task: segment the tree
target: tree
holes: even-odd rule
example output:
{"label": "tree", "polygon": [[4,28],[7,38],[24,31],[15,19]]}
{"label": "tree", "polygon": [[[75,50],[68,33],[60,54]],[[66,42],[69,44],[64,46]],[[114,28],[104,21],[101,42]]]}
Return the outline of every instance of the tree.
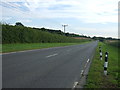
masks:
{"label": "tree", "polygon": [[20,22],[16,22],[15,26],[25,26]]}

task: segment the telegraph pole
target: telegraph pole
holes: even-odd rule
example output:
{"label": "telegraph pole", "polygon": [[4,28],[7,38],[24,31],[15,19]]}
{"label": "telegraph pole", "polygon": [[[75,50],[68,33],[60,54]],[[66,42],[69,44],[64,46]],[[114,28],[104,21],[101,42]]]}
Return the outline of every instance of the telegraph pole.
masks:
{"label": "telegraph pole", "polygon": [[69,25],[62,25],[64,28],[64,35],[65,33],[65,27]]}

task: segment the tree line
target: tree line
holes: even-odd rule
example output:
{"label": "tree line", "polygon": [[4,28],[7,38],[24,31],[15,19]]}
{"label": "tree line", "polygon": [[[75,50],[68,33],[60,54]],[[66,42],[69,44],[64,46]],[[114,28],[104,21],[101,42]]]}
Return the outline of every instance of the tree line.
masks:
{"label": "tree line", "polygon": [[[13,27],[13,25],[6,24],[6,23],[4,24],[0,23],[0,25],[2,28],[2,43],[50,43],[59,42],[57,43],[64,42],[80,42],[92,39],[95,40],[100,40],[98,41],[104,42],[106,40],[116,40],[115,38],[109,37],[108,38],[102,37],[97,37],[95,36],[93,37],[82,35],[71,33],[65,33],[60,30],[57,30],[47,29],[43,27],[43,28],[28,27],[24,26],[21,22],[16,22],[16,23]],[[70,37],[78,37],[89,38],[85,40],[80,39],[82,40],[75,39]]]}
{"label": "tree line", "polygon": [[[44,31],[57,34],[64,35],[70,37],[78,37],[91,38],[84,35],[82,35],[71,33],[67,33],[69,32],[65,33],[63,31],[59,30],[47,29],[43,27],[44,28],[37,28],[33,27],[33,29],[38,30]],[[15,26],[25,26],[20,22],[16,22]]]}
{"label": "tree line", "polygon": [[41,28],[43,29],[36,28],[26,27],[24,25],[20,25],[20,24],[14,26],[12,25],[5,24],[1,24],[2,28],[2,42],[3,44],[16,43],[74,43],[88,41],[86,40],[80,40],[69,37],[62,34],[58,34],[60,33],[64,33],[63,32],[54,30],[54,34],[52,30],[52,32],[51,34],[50,32],[51,30],[49,31],[46,29]]}

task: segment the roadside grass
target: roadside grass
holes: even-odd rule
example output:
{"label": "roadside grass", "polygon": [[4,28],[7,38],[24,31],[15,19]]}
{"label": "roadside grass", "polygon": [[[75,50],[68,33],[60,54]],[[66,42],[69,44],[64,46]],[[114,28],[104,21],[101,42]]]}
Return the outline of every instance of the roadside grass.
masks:
{"label": "roadside grass", "polygon": [[29,50],[36,49],[48,48],[53,47],[58,47],[63,46],[74,45],[86,43],[91,42],[89,41],[85,42],[77,43],[26,43],[20,44],[22,43],[12,44],[3,44],[2,47],[2,53],[10,52],[19,51]]}
{"label": "roadside grass", "polygon": [[[116,88],[120,87],[119,84],[120,83],[118,79],[119,79],[118,73],[120,70],[118,66],[118,54],[120,51],[118,51],[118,47],[109,43],[109,44],[99,42],[98,47],[97,47],[95,55],[92,63],[90,69],[89,74],[88,72],[87,82],[85,86],[85,88]],[[104,76],[104,71],[105,53],[106,51],[109,52],[108,61],[108,67],[107,72],[108,70],[108,75],[106,76]],[[103,58],[102,62],[99,57],[100,57],[99,52],[99,46],[103,47],[102,48]]]}

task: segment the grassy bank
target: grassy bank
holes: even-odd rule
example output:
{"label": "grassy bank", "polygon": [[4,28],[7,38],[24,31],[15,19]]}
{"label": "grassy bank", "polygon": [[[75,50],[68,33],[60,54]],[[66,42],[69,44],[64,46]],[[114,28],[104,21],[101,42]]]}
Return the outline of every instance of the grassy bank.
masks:
{"label": "grassy bank", "polygon": [[[94,57],[93,61],[91,65],[90,72],[89,70],[87,82],[85,86],[85,88],[116,88],[120,87],[118,81],[119,77],[118,76],[119,69],[118,66],[118,54],[120,51],[118,51],[119,46],[118,48],[117,45],[110,43],[99,43],[97,48],[96,53]],[[105,60],[104,62],[105,52],[107,51],[109,52],[108,63],[108,75],[106,76],[104,76],[103,70],[104,72],[104,67],[103,67]],[[102,46],[103,58],[102,62],[99,58],[99,46]]]}
{"label": "grassy bank", "polygon": [[31,43],[27,44],[29,43],[19,44],[3,44],[2,47],[2,51],[3,53],[7,52],[20,51],[25,50],[38,49],[46,48],[55,47],[66,46],[71,45],[75,45],[85,43],[89,43],[87,42],[82,42],[80,43]]}

